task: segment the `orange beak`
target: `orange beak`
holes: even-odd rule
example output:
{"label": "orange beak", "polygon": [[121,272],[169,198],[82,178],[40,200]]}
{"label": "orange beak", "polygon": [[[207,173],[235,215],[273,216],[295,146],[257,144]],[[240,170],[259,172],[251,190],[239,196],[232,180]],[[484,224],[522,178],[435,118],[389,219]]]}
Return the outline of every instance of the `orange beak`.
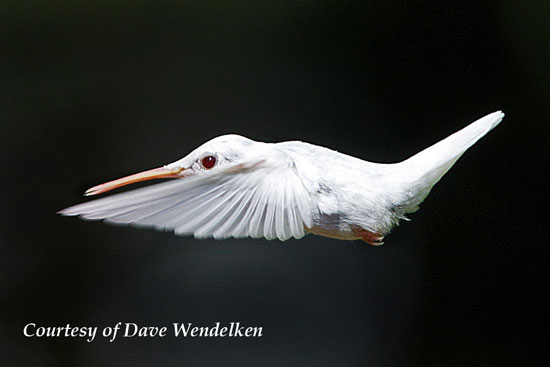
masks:
{"label": "orange beak", "polygon": [[85,192],[85,196],[97,195],[129,184],[153,179],[166,178],[176,178],[181,177],[181,172],[183,172],[185,168],[171,168],[161,167],[159,168],[153,169],[138,173],[115,180],[92,187]]}

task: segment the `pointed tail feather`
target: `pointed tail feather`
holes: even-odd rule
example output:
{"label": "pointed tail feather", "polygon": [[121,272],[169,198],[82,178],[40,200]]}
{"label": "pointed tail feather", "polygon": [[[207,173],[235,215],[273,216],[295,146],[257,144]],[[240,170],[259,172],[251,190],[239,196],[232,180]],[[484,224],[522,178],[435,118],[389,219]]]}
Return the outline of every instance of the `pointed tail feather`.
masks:
{"label": "pointed tail feather", "polygon": [[407,199],[401,204],[406,213],[414,212],[418,209],[418,205],[424,200],[429,193],[431,189],[462,155],[465,151],[496,126],[500,123],[504,116],[503,111],[497,111],[486,116],[472,123],[461,130],[455,133],[404,161],[397,164],[404,183]]}

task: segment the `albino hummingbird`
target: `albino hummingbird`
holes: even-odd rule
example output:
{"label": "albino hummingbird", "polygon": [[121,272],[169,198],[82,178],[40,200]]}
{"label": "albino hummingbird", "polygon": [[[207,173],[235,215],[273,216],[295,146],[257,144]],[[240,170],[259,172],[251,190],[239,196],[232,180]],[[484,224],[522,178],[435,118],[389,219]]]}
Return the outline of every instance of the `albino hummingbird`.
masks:
{"label": "albino hummingbird", "polygon": [[298,141],[275,143],[258,142],[238,135],[224,135],[208,141],[181,159],[161,167],[132,175],[93,187],[86,191],[86,195],[96,195],[131,183],[157,178],[178,178],[173,180],[73,206],[58,212],[63,215],[80,216],[85,219],[140,226],[172,231],[177,235],[193,235],[197,238],[213,238],[218,239],[247,237],[286,240],[292,237],[298,239],[309,233],[344,240],[360,239],[372,245],[382,244],[382,240],[407,214],[415,212],[433,187],[467,149],[497,125],[505,115],[500,110],[482,118],[434,145],[399,163],[389,164],[372,163],[322,147]]}

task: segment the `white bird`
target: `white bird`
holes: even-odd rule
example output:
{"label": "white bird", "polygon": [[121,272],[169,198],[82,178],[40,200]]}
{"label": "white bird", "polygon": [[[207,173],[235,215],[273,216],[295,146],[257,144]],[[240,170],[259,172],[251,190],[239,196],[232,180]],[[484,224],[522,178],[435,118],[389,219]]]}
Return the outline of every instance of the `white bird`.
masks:
{"label": "white bird", "polygon": [[505,115],[500,110],[484,117],[406,160],[396,164],[381,164],[369,162],[322,147],[298,141],[275,143],[258,142],[238,135],[224,135],[208,141],[181,159],[159,168],[132,175],[96,186],[86,191],[86,195],[96,195],[131,183],[157,178],[179,178],[173,180],[73,206],[59,212],[63,215],[76,216],[91,220],[104,220],[111,223],[130,224],[164,230],[174,231],[176,235],[193,235],[197,238],[213,238],[218,239],[247,237],[286,240],[292,237],[298,239],[309,233],[345,240],[361,239],[370,244],[379,245],[384,237],[409,213],[414,213],[433,187],[467,149],[497,125]]}

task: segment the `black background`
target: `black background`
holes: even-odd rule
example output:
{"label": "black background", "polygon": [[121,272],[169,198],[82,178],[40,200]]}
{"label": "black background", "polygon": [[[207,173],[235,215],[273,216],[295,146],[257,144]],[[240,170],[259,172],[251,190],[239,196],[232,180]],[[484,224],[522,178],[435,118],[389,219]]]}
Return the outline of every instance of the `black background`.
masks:
{"label": "black background", "polygon": [[[523,366],[540,364],[549,339],[542,333],[549,316],[541,303],[547,287],[547,189],[544,173],[548,168],[550,65],[549,9],[547,1],[479,1],[417,2],[390,1],[346,2],[219,2],[136,1],[108,3],[89,1],[5,2],[0,7],[0,142],[1,216],[0,341],[3,365],[88,366],[112,365],[259,366]],[[401,224],[378,249],[359,242],[345,242],[314,236],[282,243],[259,240],[199,240],[57,216],[55,211],[84,200],[81,193],[89,186],[177,160],[206,140],[225,133],[238,133],[260,141],[304,140],[376,162],[399,162],[487,113],[500,109],[507,113],[504,122],[468,151],[439,183],[410,222]],[[262,339],[119,339],[112,343],[104,340],[25,338],[21,329],[31,321],[43,326],[111,326],[120,321],[156,326],[185,321],[207,326],[219,321],[264,326]]]}

